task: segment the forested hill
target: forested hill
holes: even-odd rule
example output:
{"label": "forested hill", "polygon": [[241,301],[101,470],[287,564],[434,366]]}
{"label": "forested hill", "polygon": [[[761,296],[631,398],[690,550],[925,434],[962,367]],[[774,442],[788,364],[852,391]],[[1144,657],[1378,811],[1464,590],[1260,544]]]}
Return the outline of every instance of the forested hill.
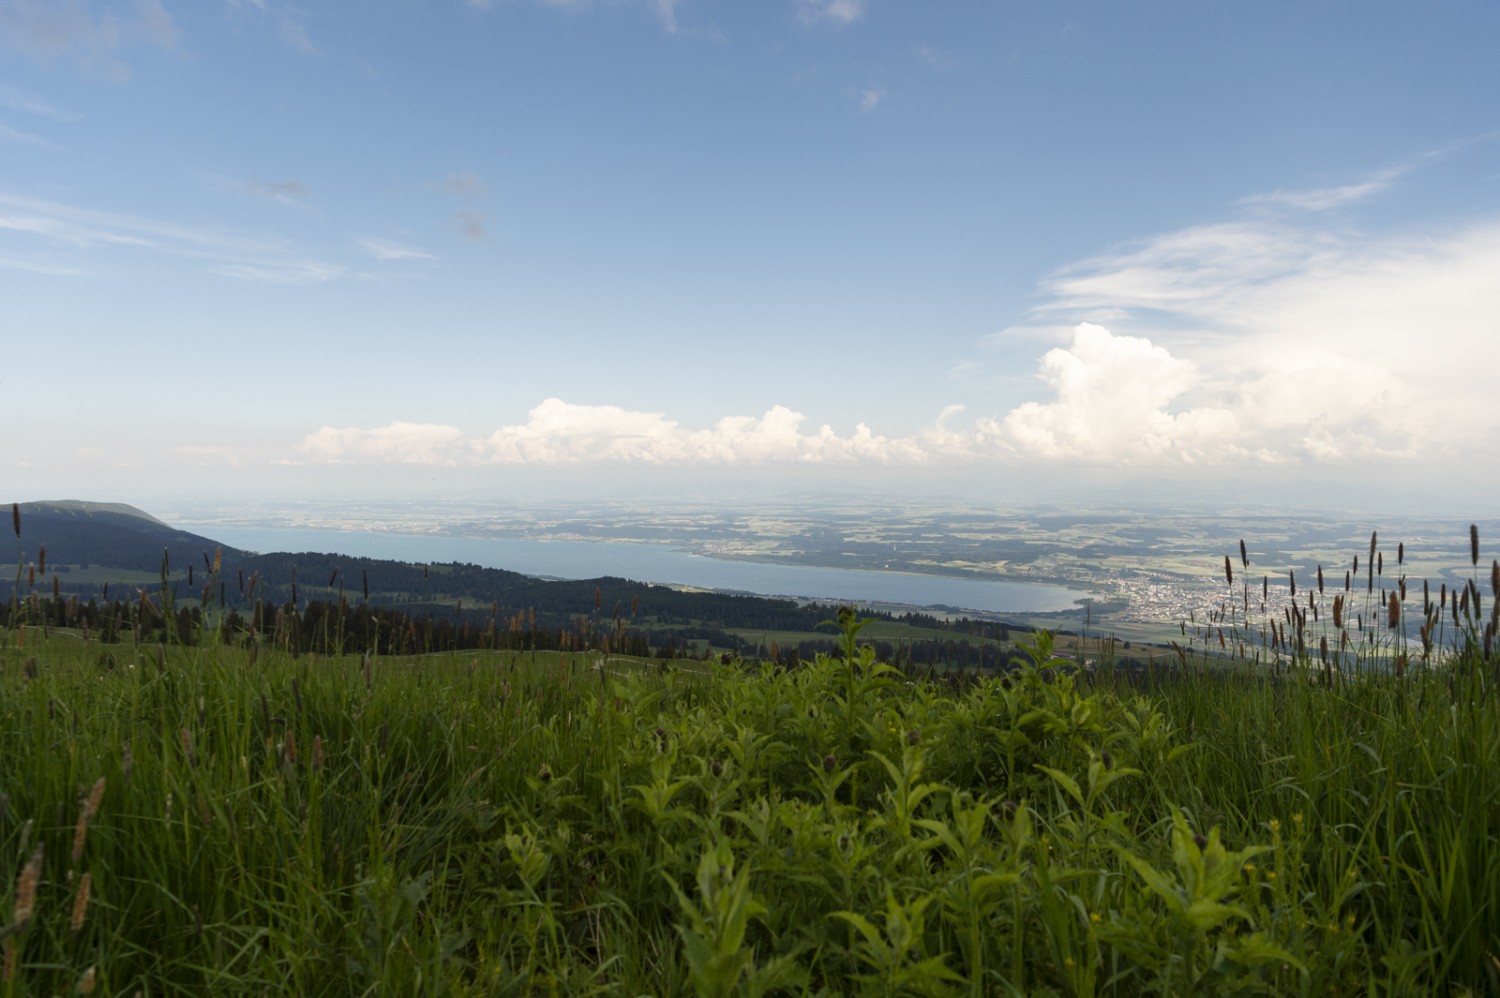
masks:
{"label": "forested hill", "polygon": [[[208,538],[172,527],[129,504],[63,500],[21,503],[11,510],[13,517],[18,508],[21,531],[18,536],[11,523],[0,529],[0,558],[8,564],[41,562],[41,547],[46,547],[46,560],[55,565],[86,566],[95,565],[137,572],[159,572],[165,551],[172,566],[185,566],[206,551],[211,555],[221,544]],[[223,556],[243,557],[244,553],[225,546]]]}
{"label": "forested hill", "polygon": [[[306,607],[313,602],[388,607],[408,614],[509,618],[520,613],[553,627],[580,613],[615,618],[650,618],[659,623],[710,622],[719,627],[750,627],[777,630],[811,630],[830,616],[830,608],[802,606],[791,600],[684,591],[611,577],[574,581],[546,581],[514,572],[463,563],[419,564],[312,552],[255,554],[224,546],[210,538],[178,530],[129,505],[71,501],[21,503],[19,537],[6,525],[0,556],[38,571],[24,573],[22,591],[56,592],[62,598],[107,600],[141,588],[153,594],[160,589],[166,551],[166,582],[176,604],[211,602],[233,610],[260,604]],[[103,568],[131,574],[129,581],[118,576],[112,590],[105,586]],[[14,583],[0,573],[0,594],[8,598]],[[219,573],[213,576],[215,553],[220,553]]]}

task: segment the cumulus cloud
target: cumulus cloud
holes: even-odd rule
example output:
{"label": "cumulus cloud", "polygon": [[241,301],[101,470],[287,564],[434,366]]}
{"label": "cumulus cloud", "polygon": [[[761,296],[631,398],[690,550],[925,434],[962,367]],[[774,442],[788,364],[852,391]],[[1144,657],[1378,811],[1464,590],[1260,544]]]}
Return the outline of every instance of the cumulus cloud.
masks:
{"label": "cumulus cloud", "polygon": [[1215,453],[1237,434],[1234,413],[1216,406],[1173,413],[1167,408],[1197,383],[1195,366],[1142,338],[1115,335],[1100,325],[1084,323],[1076,328],[1070,346],[1048,351],[1041,360],[1039,377],[1054,393],[1051,402],[1026,402],[999,420],[981,421],[980,434],[1028,456],[1050,459],[1108,460],[1129,463],[1169,460],[1193,462],[1223,456]]}
{"label": "cumulus cloud", "polygon": [[760,417],[732,416],[721,418],[710,429],[690,430],[659,413],[632,411],[612,406],[576,405],[551,397],[531,410],[526,423],[499,428],[477,448],[485,460],[497,463],[575,463],[622,460],[655,464],[674,463],[727,463],[781,461],[807,462],[861,460],[887,461],[921,456],[920,449],[910,442],[876,436],[862,423],[849,436],[840,436],[827,424],[810,433],[802,431],[805,416],[778,405]]}
{"label": "cumulus cloud", "polygon": [[857,96],[859,100],[859,108],[862,113],[867,113],[875,109],[878,104],[887,96],[887,90],[875,88],[865,88],[857,91]]}
{"label": "cumulus cloud", "polygon": [[647,465],[860,462],[880,464],[921,463],[954,447],[954,435],[941,424],[958,410],[950,406],[932,429],[914,437],[890,438],[879,435],[862,423],[844,435],[827,425],[808,430],[804,415],[778,405],[758,417],[729,415],[704,428],[690,429],[661,413],[626,409],[618,406],[577,404],[550,397],[532,408],[525,422],[501,427],[484,437],[467,438],[451,427],[401,423],[374,430],[324,427],[304,439],[300,452],[310,460],[330,462],[361,461],[400,463],[465,462],[475,464],[534,465],[577,465],[591,463],[634,463]]}
{"label": "cumulus cloud", "polygon": [[384,427],[373,429],[323,427],[303,439],[300,450],[308,460],[320,463],[349,463],[364,462],[418,464],[454,464],[462,455],[463,431],[451,426],[402,422],[394,422]]}
{"label": "cumulus cloud", "polygon": [[[1491,382],[1500,354],[1492,323],[1500,304],[1500,219],[1492,217],[1449,228],[1375,234],[1324,221],[1326,211],[1376,195],[1402,175],[1394,169],[1355,184],[1247,198],[1243,217],[1167,232],[1061,269],[1041,282],[1045,301],[1031,318],[1040,330],[1084,318],[1067,344],[1042,356],[1039,377],[1051,394],[982,424],[980,434],[1020,453],[1044,458],[1132,462],[1249,459],[1273,463],[1426,457],[1495,451],[1491,428],[1500,421],[1500,404]],[[984,346],[1014,345],[1014,332],[986,336]]]}

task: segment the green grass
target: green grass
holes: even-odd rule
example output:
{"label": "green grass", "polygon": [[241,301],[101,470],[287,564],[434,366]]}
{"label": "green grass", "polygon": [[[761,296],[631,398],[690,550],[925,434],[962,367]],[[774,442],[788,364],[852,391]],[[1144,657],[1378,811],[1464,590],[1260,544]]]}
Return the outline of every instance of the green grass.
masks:
{"label": "green grass", "polygon": [[[594,654],[441,654],[371,660],[291,656],[277,647],[111,647],[29,627],[0,633],[0,928],[6,958],[0,995],[97,994],[502,995],[565,994],[1479,994],[1500,991],[1500,717],[1493,681],[1496,662],[1472,639],[1454,657],[1389,671],[1393,637],[1355,645],[1382,667],[1325,670],[1318,658],[1243,665],[1185,650],[1187,667],[1141,675],[1060,668],[1050,634],[1037,636],[1032,668],[964,685],[921,685],[876,662],[851,614],[844,622],[843,653],[790,671],[757,665],[662,664]],[[88,796],[103,780],[99,811],[83,821]],[[1235,617],[1229,643],[1258,626]]]}

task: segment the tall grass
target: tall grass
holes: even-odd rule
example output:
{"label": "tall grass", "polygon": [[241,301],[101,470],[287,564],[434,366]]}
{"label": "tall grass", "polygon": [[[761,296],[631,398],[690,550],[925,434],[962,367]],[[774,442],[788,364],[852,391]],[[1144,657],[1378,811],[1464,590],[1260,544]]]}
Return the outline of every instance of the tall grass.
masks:
{"label": "tall grass", "polygon": [[[380,658],[293,656],[264,635],[253,652],[219,645],[104,648],[74,632],[17,627],[0,646],[0,994],[904,994],[1476,994],[1500,991],[1500,727],[1483,630],[1397,672],[1398,636],[1327,668],[1306,635],[1240,660],[1186,648],[1178,667],[1155,675],[1074,671],[1039,634],[1028,668],[963,686],[918,683],[875,660],[852,613],[842,616],[842,652],[794,670],[743,663],[680,669],[592,653],[538,656],[497,653]],[[1226,636],[1251,644],[1261,625],[1240,615]]]}

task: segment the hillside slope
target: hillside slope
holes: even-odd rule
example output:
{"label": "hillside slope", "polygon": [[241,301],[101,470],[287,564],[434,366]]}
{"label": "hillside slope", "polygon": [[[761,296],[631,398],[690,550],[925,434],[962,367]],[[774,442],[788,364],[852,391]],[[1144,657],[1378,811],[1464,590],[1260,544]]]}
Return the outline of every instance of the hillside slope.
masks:
{"label": "hillside slope", "polygon": [[[173,566],[184,566],[223,546],[214,540],[170,526],[138,508],[126,504],[69,500],[20,502],[20,536],[11,529],[0,530],[0,558],[9,563],[38,561],[41,547],[45,544],[48,561],[54,564],[97,565],[133,571],[159,571],[165,550]],[[244,556],[238,550],[225,547],[224,556]]]}

